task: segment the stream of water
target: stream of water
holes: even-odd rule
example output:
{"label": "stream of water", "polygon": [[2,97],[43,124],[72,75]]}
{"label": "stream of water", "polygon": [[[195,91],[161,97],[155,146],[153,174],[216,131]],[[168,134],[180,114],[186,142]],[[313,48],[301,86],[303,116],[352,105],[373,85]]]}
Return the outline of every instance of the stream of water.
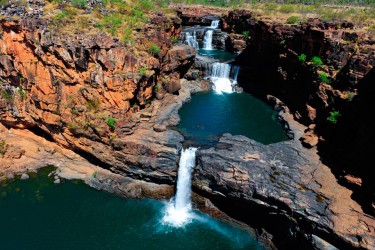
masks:
{"label": "stream of water", "polygon": [[191,221],[194,216],[192,212],[191,199],[191,173],[195,165],[195,155],[198,148],[190,148],[186,149],[183,149],[180,157],[178,174],[176,194],[174,198],[170,202],[166,209],[165,215],[163,219],[164,222],[171,225],[176,227],[180,227]]}

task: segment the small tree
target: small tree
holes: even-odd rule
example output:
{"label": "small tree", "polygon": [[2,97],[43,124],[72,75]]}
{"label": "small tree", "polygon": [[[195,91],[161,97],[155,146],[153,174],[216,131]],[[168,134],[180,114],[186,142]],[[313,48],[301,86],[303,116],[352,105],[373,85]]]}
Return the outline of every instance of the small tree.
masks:
{"label": "small tree", "polygon": [[324,65],[324,64],[321,58],[317,56],[314,56],[311,60],[311,61],[313,65],[314,66],[316,67]]}
{"label": "small tree", "polygon": [[145,76],[147,72],[147,69],[143,67],[139,69],[139,72],[140,76]]}
{"label": "small tree", "polygon": [[116,120],[114,118],[111,117],[107,119],[107,124],[113,132],[114,128],[115,130],[115,126]]}
{"label": "small tree", "polygon": [[87,1],[85,0],[72,0],[72,5],[77,8],[82,9],[84,9],[86,7],[87,3]]}
{"label": "small tree", "polygon": [[290,24],[297,24],[295,23],[299,22],[299,17],[297,16],[291,16],[287,19],[287,23]]}
{"label": "small tree", "polygon": [[305,62],[307,57],[305,53],[304,55],[302,52],[302,54],[298,56],[298,60],[303,63],[304,62]]}
{"label": "small tree", "polygon": [[331,112],[329,117],[327,117],[327,119],[330,123],[335,124],[336,124],[338,119],[341,115],[339,112],[340,111],[335,111]]}
{"label": "small tree", "polygon": [[161,50],[162,49],[158,46],[154,44],[153,44],[149,47],[148,51],[150,54],[155,55],[159,54]]}
{"label": "small tree", "polygon": [[319,73],[319,78],[321,81],[322,82],[328,84],[330,84],[330,80],[327,75],[326,73]]}
{"label": "small tree", "polygon": [[250,35],[249,31],[243,31],[242,34],[246,40],[250,37]]}

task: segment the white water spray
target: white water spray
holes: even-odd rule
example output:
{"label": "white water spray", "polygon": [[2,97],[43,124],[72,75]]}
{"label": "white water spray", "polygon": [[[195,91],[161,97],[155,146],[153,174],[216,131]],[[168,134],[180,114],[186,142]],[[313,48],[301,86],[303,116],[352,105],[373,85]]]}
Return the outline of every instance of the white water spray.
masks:
{"label": "white water spray", "polygon": [[176,227],[180,227],[191,221],[193,216],[192,212],[191,199],[191,172],[195,165],[195,157],[197,148],[187,148],[189,149],[182,150],[179,165],[178,175],[177,182],[177,189],[175,197],[171,201],[166,208],[166,212],[163,218],[163,222],[171,225]]}
{"label": "white water spray", "polygon": [[220,20],[213,20],[211,23],[211,24],[210,28],[215,29],[217,29],[219,25]]}
{"label": "white water spray", "polygon": [[212,50],[213,48],[212,44],[213,38],[213,30],[218,28],[218,27],[220,20],[215,20],[211,22],[211,26],[209,27],[210,29],[206,31],[203,41],[203,49],[208,50]]}
{"label": "white water spray", "polygon": [[195,49],[199,49],[199,45],[197,41],[196,34],[196,30],[195,32],[194,30],[193,35],[189,32],[186,32],[185,35],[185,42],[190,46],[194,47]]}
{"label": "white water spray", "polygon": [[[210,79],[214,84],[214,90],[218,93],[233,93],[233,86],[237,84],[237,78],[239,70],[239,66],[232,66],[231,64],[223,63],[213,63],[213,64],[209,66],[206,73],[206,77]],[[230,77],[233,76],[232,78]]]}
{"label": "white water spray", "polygon": [[213,30],[207,30],[204,37],[203,42],[203,49],[208,50],[212,50],[213,48],[212,44]]}

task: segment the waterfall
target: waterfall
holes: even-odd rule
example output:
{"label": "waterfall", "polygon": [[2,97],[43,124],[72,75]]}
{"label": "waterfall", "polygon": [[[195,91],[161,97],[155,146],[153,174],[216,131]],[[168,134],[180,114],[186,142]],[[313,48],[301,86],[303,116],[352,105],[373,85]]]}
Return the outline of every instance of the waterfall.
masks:
{"label": "waterfall", "polygon": [[211,23],[211,27],[210,25],[209,30],[206,31],[203,41],[203,49],[208,50],[212,50],[213,48],[212,44],[213,36],[213,30],[218,28],[220,20],[213,20]]}
{"label": "waterfall", "polygon": [[186,32],[185,35],[185,42],[190,46],[194,47],[195,49],[199,49],[199,45],[197,41],[196,35],[196,31],[194,31],[192,36],[190,32]]}
{"label": "waterfall", "polygon": [[185,225],[190,220],[192,216],[191,211],[191,172],[195,165],[195,157],[197,148],[190,148],[182,150],[179,164],[178,176],[177,181],[177,189],[176,194],[174,198],[168,205],[165,214],[162,221],[173,226],[178,227]]}
{"label": "waterfall", "polygon": [[212,44],[213,30],[207,30],[204,37],[203,42],[203,49],[207,50],[211,50],[213,49]]}
{"label": "waterfall", "polygon": [[239,67],[237,66],[225,63],[218,63],[216,62],[211,65],[207,68],[206,77],[212,81],[214,85],[214,89],[217,93],[221,93],[223,92],[228,93],[232,93],[233,91],[233,85],[236,85],[237,81],[238,71],[239,73]]}
{"label": "waterfall", "polygon": [[238,76],[240,68],[240,67],[236,65],[234,65],[233,68],[234,68],[233,81],[236,85],[237,83]]}
{"label": "waterfall", "polygon": [[211,23],[211,24],[210,28],[215,29],[217,29],[219,25],[220,20],[213,20]]}

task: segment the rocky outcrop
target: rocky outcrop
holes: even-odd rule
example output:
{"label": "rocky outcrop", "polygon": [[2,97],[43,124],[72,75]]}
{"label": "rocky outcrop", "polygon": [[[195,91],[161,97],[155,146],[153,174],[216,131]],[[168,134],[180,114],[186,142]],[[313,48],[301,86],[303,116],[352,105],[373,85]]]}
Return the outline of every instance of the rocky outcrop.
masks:
{"label": "rocky outcrop", "polygon": [[[372,172],[367,165],[360,163],[358,159],[365,159],[363,151],[345,145],[358,145],[355,140],[364,141],[358,138],[373,138],[370,124],[365,125],[357,119],[353,120],[353,110],[358,110],[357,100],[362,99],[359,95],[369,82],[371,69],[375,66],[375,50],[374,45],[375,37],[368,33],[355,30],[352,23],[335,21],[327,23],[317,19],[309,19],[306,23],[295,25],[283,24],[260,18],[254,18],[251,11],[238,10],[232,11],[222,17],[223,29],[229,33],[228,45],[230,50],[234,52],[242,51],[235,61],[242,66],[238,80],[243,89],[264,98],[267,94],[271,94],[281,99],[289,108],[298,121],[312,128],[307,130],[301,141],[308,147],[318,147],[324,161],[332,167],[334,173],[340,178],[348,173],[364,178],[373,178]],[[362,194],[367,193],[367,198],[362,197],[357,199],[368,213],[375,214],[373,206],[375,190],[370,186],[364,185]],[[373,104],[369,101],[359,107],[365,111]],[[327,119],[336,111],[338,118],[331,120]],[[366,91],[368,95],[374,97],[372,91]],[[352,121],[363,124],[360,126],[354,125]]]}
{"label": "rocky outcrop", "polygon": [[31,175],[37,172],[39,168],[47,166],[54,166],[58,169],[55,171],[55,184],[61,183],[60,177],[66,179],[80,179],[92,187],[120,195],[124,197],[137,198],[145,197],[161,199],[168,199],[173,195],[174,191],[173,186],[164,184],[157,184],[145,181],[137,180],[110,172],[95,164],[88,162],[85,158],[70,150],[61,147],[27,130],[9,129],[9,130],[0,124],[1,139],[6,141],[7,149],[4,155],[0,155],[0,179],[2,183],[8,179],[14,179],[18,175],[22,179],[27,179]]}
{"label": "rocky outcrop", "polygon": [[350,198],[351,191],[337,184],[335,177],[327,166],[323,165],[314,151],[305,149],[296,141],[290,141],[273,144],[266,146],[242,136],[232,136],[226,133],[214,148],[199,150],[197,154],[197,166],[194,172],[193,185],[195,191],[209,198],[220,209],[233,217],[245,222],[261,231],[265,230],[273,235],[272,241],[281,249],[310,249],[312,240],[325,242],[341,249],[360,248],[371,249],[375,247],[375,219],[363,213],[360,206]]}
{"label": "rocky outcrop", "polygon": [[[8,127],[29,129],[56,142],[63,147],[68,148],[103,167],[131,178],[157,183],[172,184],[175,180],[179,152],[183,138],[178,132],[161,128],[175,123],[175,106],[179,106],[189,97],[195,86],[181,80],[195,59],[195,50],[183,45],[171,46],[170,36],[178,34],[180,22],[178,18],[169,19],[161,15],[156,15],[140,32],[140,38],[135,47],[131,49],[121,46],[117,39],[101,33],[91,36],[77,36],[59,35],[48,28],[42,19],[29,18],[18,21],[1,20],[2,34],[0,40],[1,53],[0,58],[0,77],[2,81],[0,88],[0,122]],[[160,47],[160,53],[152,53],[148,51],[151,45]],[[159,129],[153,129],[155,123],[159,125]]]}
{"label": "rocky outcrop", "polygon": [[194,26],[198,25],[203,26],[210,26],[213,19],[214,20],[218,20],[218,16],[224,11],[222,9],[208,6],[197,6],[193,7],[185,6],[176,6],[175,9],[179,18],[181,18],[182,22],[182,26]]}
{"label": "rocky outcrop", "polygon": [[[374,86],[375,78],[375,67],[358,83],[358,90],[357,95],[350,102],[346,104],[335,126],[329,126],[324,133],[325,141],[321,143],[320,147],[323,157],[334,162],[337,167],[334,171],[341,183],[352,188],[354,192],[353,197],[361,202],[365,210],[369,213],[375,214],[375,186],[373,183],[375,176],[375,172],[373,171],[371,162],[373,161],[372,154],[373,144],[375,140],[375,134],[370,117],[374,116],[375,108],[374,104],[375,90]],[[353,185],[351,180],[358,179],[354,182],[362,184]],[[348,175],[352,175],[356,176],[348,179]]]}

